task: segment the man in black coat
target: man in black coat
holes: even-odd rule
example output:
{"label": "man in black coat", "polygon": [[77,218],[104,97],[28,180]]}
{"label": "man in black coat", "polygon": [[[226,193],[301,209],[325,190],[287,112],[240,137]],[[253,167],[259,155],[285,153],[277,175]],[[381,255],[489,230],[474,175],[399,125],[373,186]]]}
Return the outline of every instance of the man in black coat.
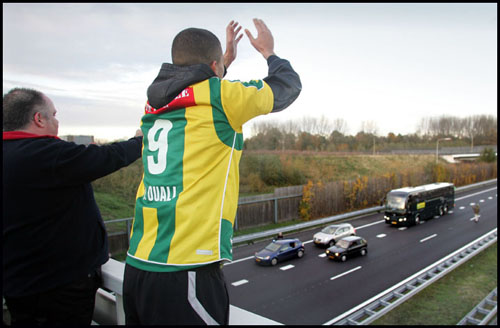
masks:
{"label": "man in black coat", "polygon": [[57,137],[59,124],[56,118],[56,109],[52,101],[41,92],[30,89],[15,88],[3,96],[3,295],[10,312],[12,324],[91,324],[96,292],[101,282],[100,266],[109,260],[107,235],[101,215],[94,198],[91,182],[131,164],[141,156],[142,134],[139,129],[135,137],[125,141],[102,146],[92,145],[86,146],[64,141]]}

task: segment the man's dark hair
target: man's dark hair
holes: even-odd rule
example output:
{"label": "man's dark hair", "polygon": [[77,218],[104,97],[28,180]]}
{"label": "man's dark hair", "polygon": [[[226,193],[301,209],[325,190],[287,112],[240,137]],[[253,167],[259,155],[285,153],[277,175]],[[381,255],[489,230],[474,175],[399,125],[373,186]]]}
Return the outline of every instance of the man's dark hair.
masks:
{"label": "man's dark hair", "polygon": [[14,88],[3,96],[3,131],[13,131],[25,128],[33,117],[36,112],[45,112],[46,102],[42,93],[33,89],[21,88]]}
{"label": "man's dark hair", "polygon": [[172,61],[174,65],[185,66],[203,63],[209,65],[214,60],[219,61],[222,54],[222,48],[219,39],[211,32],[205,29],[193,28],[188,28],[178,33],[174,39],[172,45]]}

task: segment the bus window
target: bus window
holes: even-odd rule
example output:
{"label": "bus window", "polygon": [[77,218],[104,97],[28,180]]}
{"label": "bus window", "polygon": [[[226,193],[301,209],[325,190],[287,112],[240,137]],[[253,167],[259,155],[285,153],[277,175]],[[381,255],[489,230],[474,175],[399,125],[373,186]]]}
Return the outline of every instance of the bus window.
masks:
{"label": "bus window", "polygon": [[400,195],[394,194],[389,193],[387,196],[386,207],[391,209],[395,209],[404,210],[405,208],[406,197],[404,195]]}

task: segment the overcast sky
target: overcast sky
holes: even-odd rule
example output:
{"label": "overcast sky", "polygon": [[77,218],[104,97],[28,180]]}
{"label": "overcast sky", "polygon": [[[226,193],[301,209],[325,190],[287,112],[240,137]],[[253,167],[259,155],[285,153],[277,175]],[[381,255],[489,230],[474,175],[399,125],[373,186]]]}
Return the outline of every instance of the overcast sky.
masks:
{"label": "overcast sky", "polygon": [[[98,139],[112,140],[132,136],[139,126],[146,99],[146,90],[157,74],[162,62],[171,62],[170,49],[173,38],[182,29],[192,27],[206,28],[218,36],[225,50],[225,29],[230,20],[235,20],[256,35],[252,19],[256,17],[264,20],[274,36],[276,55],[289,60],[302,79],[303,90],[296,102],[281,113],[262,116],[246,124],[243,131],[246,137],[251,135],[253,122],[276,122],[323,116],[331,120],[340,119],[346,120],[349,134],[356,134],[364,122],[375,123],[379,135],[415,133],[421,118],[445,115],[464,117],[477,114],[497,115],[497,3],[414,3],[359,3],[287,3],[211,3],[157,4],[121,3],[41,4],[3,3],[3,94],[15,87],[30,87],[42,91],[54,101],[60,122],[59,135],[74,134],[94,135]],[[229,69],[226,79],[246,81],[267,76],[267,62],[253,48],[245,35],[238,45],[238,56]]]}

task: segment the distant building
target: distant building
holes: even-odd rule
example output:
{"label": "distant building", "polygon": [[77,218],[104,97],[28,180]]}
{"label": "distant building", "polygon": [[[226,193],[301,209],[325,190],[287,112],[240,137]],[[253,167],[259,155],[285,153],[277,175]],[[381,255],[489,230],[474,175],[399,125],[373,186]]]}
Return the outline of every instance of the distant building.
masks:
{"label": "distant building", "polygon": [[63,136],[60,136],[60,139],[70,142],[75,142],[73,143],[87,145],[95,143],[94,140],[94,136],[76,135],[67,135]]}

